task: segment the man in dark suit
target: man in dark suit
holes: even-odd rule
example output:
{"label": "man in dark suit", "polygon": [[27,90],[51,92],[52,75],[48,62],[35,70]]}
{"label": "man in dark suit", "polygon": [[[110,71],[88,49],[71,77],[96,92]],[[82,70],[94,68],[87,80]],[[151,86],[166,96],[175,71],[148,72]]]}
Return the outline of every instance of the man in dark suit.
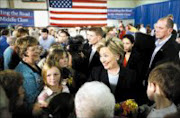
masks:
{"label": "man in dark suit", "polygon": [[97,66],[102,65],[99,58],[99,53],[97,51],[97,46],[98,42],[102,39],[103,35],[103,32],[101,28],[99,27],[93,27],[89,29],[87,33],[87,35],[88,43],[84,45],[83,52],[85,56],[85,57],[86,73],[88,77],[90,73],[92,69],[92,68]]}
{"label": "man in dark suit", "polygon": [[96,67],[97,66],[102,65],[99,58],[99,54],[96,50],[98,42],[102,39],[103,33],[102,29],[99,27],[91,27],[87,32],[87,36],[88,42],[83,45],[82,54],[81,56],[73,56],[73,69],[77,70],[76,71],[76,73],[74,75],[74,82],[75,80],[77,91],[79,87],[87,81],[92,70],[92,68]]}
{"label": "man in dark suit", "polygon": [[173,27],[173,21],[167,17],[165,17],[158,20],[155,26],[155,37],[147,36],[144,34],[139,34],[141,33],[136,34],[136,41],[134,47],[136,50],[140,52],[143,63],[144,63],[142,67],[142,74],[144,73],[145,74],[141,76],[143,76],[146,77],[143,79],[147,80],[149,74],[152,69],[158,65],[167,62],[174,62],[178,55],[179,50],[179,46],[175,40],[174,38],[176,38],[172,35]]}
{"label": "man in dark suit", "polygon": [[159,19],[156,25],[155,30],[156,30],[155,35],[157,40],[155,42],[155,47],[153,52],[151,58],[149,65],[149,69],[151,70],[156,66],[165,62],[174,61],[174,60],[178,55],[179,50],[179,46],[172,35],[173,27],[173,21],[167,17]]}
{"label": "man in dark suit", "polygon": [[143,94],[145,97],[145,99],[147,99],[146,96],[147,81],[149,74],[153,68],[154,68],[160,64],[167,62],[174,62],[178,57],[179,47],[177,43],[175,42],[175,38],[172,34],[173,28],[173,21],[167,17],[166,17],[158,20],[155,26],[155,35],[154,37],[146,35],[147,34],[137,33],[136,34],[135,39],[135,43],[133,49],[140,53],[140,57],[141,63],[138,65],[139,69],[138,67],[140,77],[139,78],[142,83],[144,87],[142,89]]}

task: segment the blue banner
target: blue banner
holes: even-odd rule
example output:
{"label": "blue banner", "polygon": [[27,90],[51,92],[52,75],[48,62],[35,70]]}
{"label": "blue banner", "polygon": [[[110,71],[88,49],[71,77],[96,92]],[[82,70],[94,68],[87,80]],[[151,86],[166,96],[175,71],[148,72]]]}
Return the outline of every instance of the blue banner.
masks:
{"label": "blue banner", "polygon": [[134,11],[133,10],[135,9],[131,8],[108,8],[108,17],[107,15],[108,19],[114,19],[118,20],[127,19],[134,19]]}
{"label": "blue banner", "polygon": [[1,8],[0,11],[0,27],[6,27],[10,25],[12,26],[16,25],[29,26],[34,26],[34,12],[30,10],[21,10],[17,9],[19,10],[15,9],[5,9]]}

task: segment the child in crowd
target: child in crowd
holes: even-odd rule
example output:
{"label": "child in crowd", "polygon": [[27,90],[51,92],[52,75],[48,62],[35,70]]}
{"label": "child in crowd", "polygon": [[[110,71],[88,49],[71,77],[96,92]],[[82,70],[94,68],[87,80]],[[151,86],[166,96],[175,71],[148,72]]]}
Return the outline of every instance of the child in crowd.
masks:
{"label": "child in crowd", "polygon": [[179,86],[177,86],[178,84],[176,83],[180,82],[180,68],[177,66],[171,63],[167,63],[158,66],[154,69],[152,71],[149,76],[148,83],[147,94],[149,99],[155,102],[155,103],[147,116],[147,118],[162,118],[166,115],[168,114],[177,112],[177,108],[175,104],[173,103],[174,101],[172,100],[177,99],[174,97],[180,93],[178,93],[176,92]]}
{"label": "child in crowd", "polygon": [[54,63],[52,62],[48,62],[50,63],[45,63],[45,65],[43,67],[42,74],[45,85],[44,88],[39,95],[37,99],[37,102],[34,107],[33,114],[37,115],[38,114],[39,116],[40,112],[41,114],[42,108],[46,108],[48,105],[50,100],[56,95],[63,92],[69,93],[69,90],[67,86],[61,84],[61,76],[60,67]]}
{"label": "child in crowd", "polygon": [[72,60],[69,60],[69,56],[68,52],[64,51],[66,50],[58,49],[54,49],[47,57],[46,62],[51,62],[56,63],[56,65],[60,66],[61,76],[61,78],[64,80],[62,80],[64,84],[64,85],[69,84],[67,83],[68,79],[72,79],[73,70],[72,70],[70,66],[70,61]]}
{"label": "child in crowd", "polygon": [[42,58],[38,63],[38,66],[42,69],[44,64],[45,64],[47,56],[53,52],[54,50],[58,49],[63,50],[63,47],[59,45],[55,44],[53,44],[46,53],[46,51],[45,51],[41,53],[45,53],[41,55],[41,59]]}

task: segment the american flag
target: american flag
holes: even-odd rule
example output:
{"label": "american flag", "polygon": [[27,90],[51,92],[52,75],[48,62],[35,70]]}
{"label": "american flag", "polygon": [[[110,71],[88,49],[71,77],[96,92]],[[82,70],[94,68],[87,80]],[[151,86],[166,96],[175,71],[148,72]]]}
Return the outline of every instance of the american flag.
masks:
{"label": "american flag", "polygon": [[90,26],[103,26],[107,25],[107,0],[49,0],[49,21],[50,25],[54,26],[65,27],[73,27]]}

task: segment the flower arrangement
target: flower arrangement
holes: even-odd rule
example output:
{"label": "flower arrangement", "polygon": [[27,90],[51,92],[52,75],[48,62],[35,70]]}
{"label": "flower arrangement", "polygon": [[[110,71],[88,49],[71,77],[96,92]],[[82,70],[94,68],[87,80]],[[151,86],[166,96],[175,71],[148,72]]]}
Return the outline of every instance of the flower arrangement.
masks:
{"label": "flower arrangement", "polygon": [[136,100],[130,99],[127,100],[123,102],[119,103],[118,102],[115,106],[115,115],[127,117],[133,117],[133,114],[137,112],[138,108],[138,104],[134,101]]}
{"label": "flower arrangement", "polygon": [[73,81],[73,77],[69,77],[67,81],[68,84],[71,85],[72,85]]}

